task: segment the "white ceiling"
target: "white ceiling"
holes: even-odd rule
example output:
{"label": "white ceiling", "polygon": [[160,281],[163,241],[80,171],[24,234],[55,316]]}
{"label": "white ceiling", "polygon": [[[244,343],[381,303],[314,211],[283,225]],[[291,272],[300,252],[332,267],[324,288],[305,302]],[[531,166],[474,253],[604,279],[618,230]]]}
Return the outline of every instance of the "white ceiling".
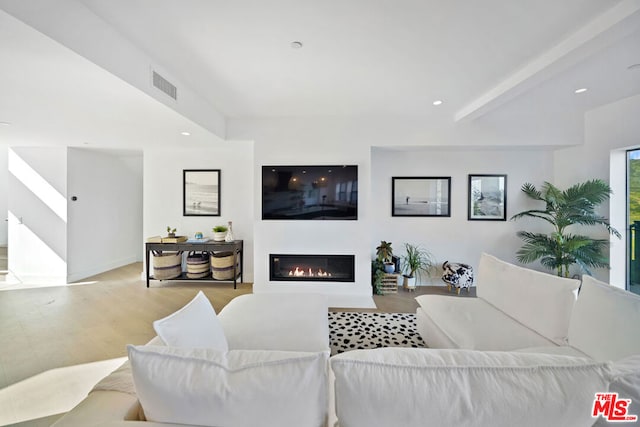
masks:
{"label": "white ceiling", "polygon": [[[516,133],[547,126],[551,140],[574,142],[582,136],[584,111],[640,92],[640,70],[627,70],[628,66],[640,62],[640,0],[485,0],[481,2],[454,0],[234,0],[65,0],[83,5],[221,112],[226,118],[313,117],[419,117],[428,123],[478,121]],[[9,136],[37,135],[44,139],[67,132],[75,144],[84,138],[100,140],[100,145],[128,141],[145,146],[156,144],[185,144],[178,131],[190,126],[206,140],[207,132],[126,83],[9,16],[0,13],[0,91],[0,121],[26,122],[28,126]],[[0,8],[11,11],[20,0],[0,0]],[[291,49],[291,41],[302,41],[303,49]],[[572,92],[581,86],[590,90],[578,96]],[[431,104],[437,98],[445,101],[439,108]],[[138,127],[135,140],[125,135]],[[24,14],[38,15],[35,6]],[[0,139],[9,131],[0,126]],[[54,23],[57,16],[46,16]]]}

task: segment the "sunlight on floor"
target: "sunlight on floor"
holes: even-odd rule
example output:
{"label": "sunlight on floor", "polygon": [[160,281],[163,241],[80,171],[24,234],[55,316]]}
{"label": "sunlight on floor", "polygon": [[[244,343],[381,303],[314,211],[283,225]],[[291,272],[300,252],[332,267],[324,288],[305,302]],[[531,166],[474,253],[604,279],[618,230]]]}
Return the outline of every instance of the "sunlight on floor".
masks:
{"label": "sunlight on floor", "polygon": [[54,369],[41,373],[0,390],[0,426],[42,418],[52,415],[67,412],[85,398],[95,384],[122,364],[127,359],[124,357],[108,360]]}
{"label": "sunlight on floor", "polygon": [[69,283],[54,283],[56,282],[48,283],[22,283],[18,281],[3,281],[2,276],[0,276],[0,291],[11,290],[18,290],[40,288],[48,287],[71,286],[91,285],[100,283],[97,281],[89,281]]}

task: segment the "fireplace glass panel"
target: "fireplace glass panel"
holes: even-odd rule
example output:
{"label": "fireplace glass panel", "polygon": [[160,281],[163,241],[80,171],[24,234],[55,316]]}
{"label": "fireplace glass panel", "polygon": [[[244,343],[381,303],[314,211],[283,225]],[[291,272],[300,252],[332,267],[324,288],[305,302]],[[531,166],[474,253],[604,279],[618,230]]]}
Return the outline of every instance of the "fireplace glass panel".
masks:
{"label": "fireplace glass panel", "polygon": [[270,281],[313,281],[342,282],[355,282],[355,257],[352,255],[300,255],[270,254]]}

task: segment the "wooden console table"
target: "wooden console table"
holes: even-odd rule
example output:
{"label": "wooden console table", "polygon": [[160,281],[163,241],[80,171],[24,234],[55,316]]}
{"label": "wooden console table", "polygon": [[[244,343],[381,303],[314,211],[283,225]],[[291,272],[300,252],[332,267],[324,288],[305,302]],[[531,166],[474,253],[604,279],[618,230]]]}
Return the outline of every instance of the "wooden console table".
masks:
{"label": "wooden console table", "polygon": [[[151,269],[150,260],[150,254],[155,251],[160,253],[165,252],[188,252],[193,251],[213,253],[227,251],[233,253],[233,279],[234,289],[236,289],[238,276],[241,283],[243,278],[243,240],[236,240],[232,242],[217,242],[211,241],[203,243],[151,243],[147,242],[145,245],[146,261],[146,286],[149,287],[150,279],[154,279],[150,274]],[[208,277],[201,279],[190,279],[184,274],[174,279],[168,280],[180,280],[189,281],[193,280],[200,281],[204,281],[223,282],[232,280],[219,280],[212,277]],[[238,267],[238,258],[239,260],[239,270]]]}

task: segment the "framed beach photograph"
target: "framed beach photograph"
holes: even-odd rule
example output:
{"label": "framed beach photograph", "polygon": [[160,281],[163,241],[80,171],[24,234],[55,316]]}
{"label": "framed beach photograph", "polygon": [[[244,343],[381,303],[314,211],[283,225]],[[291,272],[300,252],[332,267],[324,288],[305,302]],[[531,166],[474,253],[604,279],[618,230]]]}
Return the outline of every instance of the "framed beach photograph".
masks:
{"label": "framed beach photograph", "polygon": [[220,169],[213,169],[211,170],[183,170],[183,216],[220,216]]}
{"label": "framed beach photograph", "polygon": [[450,201],[451,197],[451,177],[392,177],[392,216],[417,217],[451,217]]}
{"label": "framed beach photograph", "polygon": [[507,175],[499,175],[469,174],[468,197],[468,220],[483,220],[506,221],[507,201]]}

